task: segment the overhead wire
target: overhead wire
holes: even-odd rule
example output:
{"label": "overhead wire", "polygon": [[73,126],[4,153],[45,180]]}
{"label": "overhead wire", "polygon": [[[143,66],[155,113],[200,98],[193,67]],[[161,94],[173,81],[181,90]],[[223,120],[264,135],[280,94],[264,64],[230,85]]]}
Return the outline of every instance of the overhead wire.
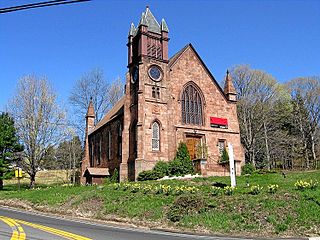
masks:
{"label": "overhead wire", "polygon": [[32,3],[23,5],[8,7],[4,8],[0,8],[0,14],[12,12],[17,11],[30,9],[35,8],[45,7],[59,5],[66,4],[79,3],[84,2],[88,2],[92,0],[53,0],[51,1],[47,1],[35,3]]}

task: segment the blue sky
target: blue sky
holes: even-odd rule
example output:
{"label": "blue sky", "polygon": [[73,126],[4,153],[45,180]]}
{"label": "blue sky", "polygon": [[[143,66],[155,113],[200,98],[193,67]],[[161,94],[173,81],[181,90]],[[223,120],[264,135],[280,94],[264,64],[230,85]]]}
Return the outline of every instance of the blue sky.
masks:
{"label": "blue sky", "polygon": [[[147,4],[157,19],[165,18],[170,30],[169,53],[170,57],[188,43],[192,43],[212,73],[218,81],[222,80],[227,68],[237,64],[248,64],[252,67],[266,71],[282,82],[301,76],[320,75],[320,1],[316,0],[286,1],[260,1],[256,0],[240,1],[225,0],[217,1],[211,0],[193,1],[189,0],[181,1],[128,1],[94,0],[92,2],[19,11],[0,15],[0,112],[12,96],[19,78],[27,74],[34,74],[47,77],[53,84],[60,100],[67,104],[70,91],[76,80],[80,78],[82,74],[94,68],[101,68],[104,72],[107,79],[112,80],[118,77],[124,79],[127,62],[127,35],[131,21],[137,23]],[[41,0],[0,0],[0,8],[40,1]]]}

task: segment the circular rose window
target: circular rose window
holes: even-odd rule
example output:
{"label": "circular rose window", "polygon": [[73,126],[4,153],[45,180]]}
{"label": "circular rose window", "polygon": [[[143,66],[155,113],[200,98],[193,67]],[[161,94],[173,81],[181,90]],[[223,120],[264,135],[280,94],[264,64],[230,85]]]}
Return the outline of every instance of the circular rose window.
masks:
{"label": "circular rose window", "polygon": [[150,67],[148,71],[150,78],[155,81],[160,81],[162,77],[162,73],[161,69],[157,66],[154,65]]}

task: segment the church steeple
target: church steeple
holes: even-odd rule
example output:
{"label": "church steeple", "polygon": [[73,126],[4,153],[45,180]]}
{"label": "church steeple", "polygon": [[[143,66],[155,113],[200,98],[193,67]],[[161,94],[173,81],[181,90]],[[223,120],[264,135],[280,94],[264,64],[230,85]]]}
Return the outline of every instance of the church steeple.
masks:
{"label": "church steeple", "polygon": [[227,69],[225,81],[224,92],[228,99],[228,100],[232,101],[236,101],[236,96],[237,94],[234,86],[232,80],[231,76],[228,70]]}
{"label": "church steeple", "polygon": [[92,101],[92,97],[91,96],[90,100],[86,116],[86,118],[93,118],[93,119],[95,118],[95,114],[93,105]]}
{"label": "church steeple", "polygon": [[141,58],[146,57],[154,58],[155,59],[166,62],[168,61],[168,40],[169,42],[168,34],[169,30],[167,24],[163,18],[160,25],[150,10],[147,5],[145,12],[142,13],[139,23],[136,29],[133,23],[131,24],[128,36],[128,67],[133,63],[141,62]]}

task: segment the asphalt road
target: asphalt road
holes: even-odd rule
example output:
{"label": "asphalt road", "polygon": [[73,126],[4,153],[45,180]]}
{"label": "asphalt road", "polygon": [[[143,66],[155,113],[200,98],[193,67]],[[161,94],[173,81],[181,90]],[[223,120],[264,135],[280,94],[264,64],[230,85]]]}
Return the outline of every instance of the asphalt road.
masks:
{"label": "asphalt road", "polygon": [[85,240],[168,240],[190,240],[194,239],[209,240],[223,240],[228,239],[241,240],[241,238],[223,237],[213,237],[192,235],[148,230],[113,226],[77,220],[72,220],[54,216],[53,215],[37,214],[19,210],[8,208],[0,207],[0,240],[58,240],[62,239]]}

